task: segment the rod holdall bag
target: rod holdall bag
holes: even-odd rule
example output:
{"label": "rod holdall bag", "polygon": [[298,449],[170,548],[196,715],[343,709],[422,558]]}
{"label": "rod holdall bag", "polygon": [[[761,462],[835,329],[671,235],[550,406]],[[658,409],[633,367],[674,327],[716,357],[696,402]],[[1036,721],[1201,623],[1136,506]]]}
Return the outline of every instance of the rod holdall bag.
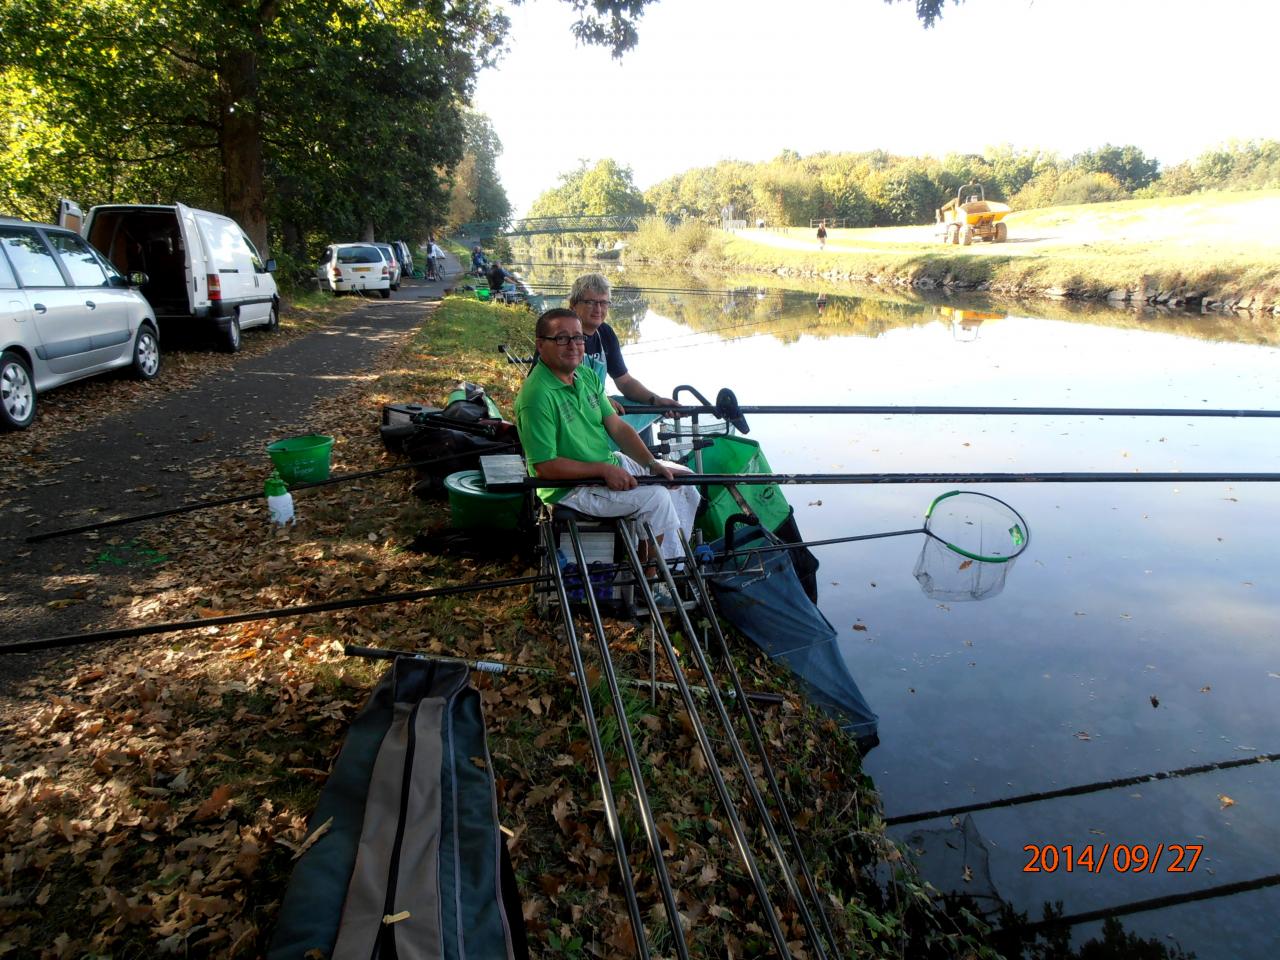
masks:
{"label": "rod holdall bag", "polygon": [[467,665],[405,656],[393,661],[352,726],[308,826],[309,845],[294,868],[281,908],[268,959],[287,960],[322,957],[334,960],[521,960],[528,957],[522,912],[498,819],[495,781],[478,691],[470,685]]}

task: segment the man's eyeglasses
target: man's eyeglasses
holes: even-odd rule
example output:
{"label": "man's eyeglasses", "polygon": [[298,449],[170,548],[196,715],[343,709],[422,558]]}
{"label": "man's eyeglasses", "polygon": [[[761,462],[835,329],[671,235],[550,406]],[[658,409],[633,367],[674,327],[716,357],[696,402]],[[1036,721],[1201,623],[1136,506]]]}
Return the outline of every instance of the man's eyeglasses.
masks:
{"label": "man's eyeglasses", "polygon": [[583,304],[589,309],[595,308],[606,309],[611,305],[611,300],[607,299],[589,299],[585,298],[578,301]]}
{"label": "man's eyeglasses", "polygon": [[580,345],[585,343],[588,338],[584,335],[580,334],[575,335],[563,334],[559,334],[554,336],[541,336],[536,339],[543,340],[551,340],[561,347],[567,346],[571,343]]}

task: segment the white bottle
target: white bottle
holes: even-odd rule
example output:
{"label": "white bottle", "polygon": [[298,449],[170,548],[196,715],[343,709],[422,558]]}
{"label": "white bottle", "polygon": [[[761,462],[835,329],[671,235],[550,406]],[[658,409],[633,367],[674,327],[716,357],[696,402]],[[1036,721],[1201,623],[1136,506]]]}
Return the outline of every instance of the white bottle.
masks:
{"label": "white bottle", "polygon": [[275,524],[283,525],[294,521],[294,506],[292,498],[278,472],[273,472],[264,485],[264,490],[271,519]]}

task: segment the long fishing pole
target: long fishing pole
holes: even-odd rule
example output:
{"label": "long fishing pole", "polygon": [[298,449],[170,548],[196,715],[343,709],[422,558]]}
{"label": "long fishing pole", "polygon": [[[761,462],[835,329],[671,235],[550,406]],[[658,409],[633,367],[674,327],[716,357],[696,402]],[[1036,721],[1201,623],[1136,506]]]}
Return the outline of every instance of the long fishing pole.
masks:
{"label": "long fishing pole", "polygon": [[297,616],[394,603],[409,602],[486,590],[547,583],[545,574],[464,584],[297,605],[232,614],[65,635],[0,644],[0,653],[24,653],[94,642],[133,638],[156,634],[270,619],[283,619]]}
{"label": "long fishing pole", "polygon": [[[649,946],[626,850],[625,836],[618,813],[608,766],[608,761],[600,735],[592,701],[585,667],[573,617],[567,614],[570,604],[563,576],[558,565],[553,564],[552,573],[561,610],[567,612],[561,619],[569,648],[583,713],[605,810],[606,823],[614,845],[637,955],[646,960],[650,955]],[[549,556],[554,557],[557,545],[549,525],[544,525],[543,540]],[[668,918],[673,928],[681,922],[678,913],[669,912]],[[619,724],[625,724],[625,712],[619,715]]]}
{"label": "long fishing pole", "polygon": [[[707,585],[701,576],[694,552],[684,532],[680,530],[680,538],[694,591],[720,648],[734,694],[738,698],[756,754],[759,758],[772,795],[798,862],[809,894],[819,915],[827,942],[834,952],[838,946],[813,876],[804,853],[767,751],[767,747],[754,716],[739,692],[743,690],[740,676],[731,656],[729,646],[713,606]],[[786,862],[779,839],[752,777],[748,773],[747,780],[750,785],[772,846],[788,880],[795,886],[795,879]],[[817,931],[812,927],[813,921],[798,887],[792,890],[812,939],[817,942]],[[819,945],[819,954],[825,953]]]}
{"label": "long fishing pole", "polygon": [[[384,648],[377,648],[348,643],[344,645],[344,655],[366,659],[391,660],[401,657],[424,660],[438,660],[444,662],[464,665],[475,672],[496,674],[519,673],[562,679],[562,674],[550,668],[492,660],[470,659],[442,654],[431,654]],[[619,683],[647,689],[654,687],[663,690],[678,691],[675,683],[623,676],[619,676]],[[786,701],[782,694],[765,691],[745,691],[744,694],[749,701],[767,706],[778,706]],[[706,695],[706,688],[694,685],[691,689],[700,695]],[[734,690],[721,691],[722,696],[736,697]]]}
{"label": "long fishing pole", "polygon": [[[755,857],[752,851],[705,726],[694,702],[676,650],[659,613],[653,593],[649,587],[636,546],[628,535],[621,538],[629,563],[640,588],[673,677],[680,688],[680,693],[704,761],[715,787],[741,859],[748,872],[776,947],[781,956],[788,959],[792,956]],[[739,764],[746,764],[741,749],[722,702],[714,691],[714,683],[686,611],[677,604],[686,641],[698,662],[728,739],[734,745]],[[644,529],[651,556],[672,597],[678,596],[671,573],[649,525],[645,522]],[[754,785],[749,765],[743,765],[744,777]]]}
{"label": "long fishing pole", "polygon": [[[263,495],[259,492],[232,496],[211,500],[194,501],[171,508],[147,513],[109,519],[88,524],[28,535],[25,539],[27,543],[36,543],[55,538],[188,513],[203,509],[260,499]],[[366,471],[336,475],[323,480],[293,485],[289,488],[291,493],[314,488],[368,478],[409,469],[434,465],[457,458],[454,454],[427,460],[393,465]],[[508,442],[492,448],[493,453],[500,449],[510,449],[518,446],[517,442]]]}
{"label": "long fishing pole", "polygon": [[[1071,416],[1191,417],[1248,418],[1280,418],[1280,410],[1248,409],[1080,407],[1026,406],[837,405],[735,405],[730,410],[741,415],[966,415]],[[719,404],[660,406],[635,404],[628,406],[628,412],[691,415],[710,415],[723,418],[727,408]]]}
{"label": "long fishing pole", "polygon": [[[1064,472],[1030,473],[882,473],[860,474],[847,473],[783,474],[714,474],[678,473],[673,478],[653,477],[635,477],[639,485],[685,486],[720,485],[835,485],[1025,483],[1188,483],[1221,482],[1235,483],[1280,481],[1280,472]],[[552,487],[556,488],[601,485],[599,478],[558,480],[539,477],[523,477],[487,482],[488,490],[503,492]]]}
{"label": "long fishing pole", "polygon": [[883,819],[886,826],[894,826],[1000,808],[1133,786],[1141,784],[1258,764],[1280,761],[1280,752],[1193,766],[1172,770],[1100,781],[1052,790],[1018,795],[994,800],[894,816]]}
{"label": "long fishing pole", "polygon": [[[584,592],[593,633],[595,637],[603,676],[607,685],[620,737],[631,775],[633,790],[658,882],[677,953],[682,960],[689,960],[689,953],[672,884],[661,846],[661,841],[644,781],[643,768],[635,746],[611,653],[594,591],[588,587]],[[568,524],[568,531],[575,559],[580,570],[588,570],[588,565],[577,522],[571,519]],[[572,619],[567,606],[562,608],[566,622]],[[549,544],[555,537],[550,532],[547,536]]]}
{"label": "long fishing pole", "polygon": [[1126,915],[1239,894],[1280,885],[1280,874],[1271,874],[1245,881],[1212,886],[1193,891],[1140,900],[1090,911],[1039,920],[1017,925],[1016,930],[1031,932],[1041,929],[1076,925]]}

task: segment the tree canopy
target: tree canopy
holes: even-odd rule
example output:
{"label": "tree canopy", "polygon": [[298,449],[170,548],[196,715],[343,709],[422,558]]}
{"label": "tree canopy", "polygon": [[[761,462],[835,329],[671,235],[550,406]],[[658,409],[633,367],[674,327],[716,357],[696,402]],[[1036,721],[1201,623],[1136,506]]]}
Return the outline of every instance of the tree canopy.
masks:
{"label": "tree canopy", "polygon": [[162,189],[185,200],[226,209],[264,246],[269,217],[302,230],[420,232],[444,213],[448,193],[444,175],[462,156],[461,104],[468,99],[477,69],[492,60],[508,24],[485,0],[382,0],[376,5],[356,0],[152,0],[142,6],[125,0],[74,0],[52,9],[39,0],[3,0],[0,11],[6,106],[31,119],[5,145],[6,170],[26,171],[22,196],[47,204],[50,194],[88,188],[85,201],[149,198]]}

